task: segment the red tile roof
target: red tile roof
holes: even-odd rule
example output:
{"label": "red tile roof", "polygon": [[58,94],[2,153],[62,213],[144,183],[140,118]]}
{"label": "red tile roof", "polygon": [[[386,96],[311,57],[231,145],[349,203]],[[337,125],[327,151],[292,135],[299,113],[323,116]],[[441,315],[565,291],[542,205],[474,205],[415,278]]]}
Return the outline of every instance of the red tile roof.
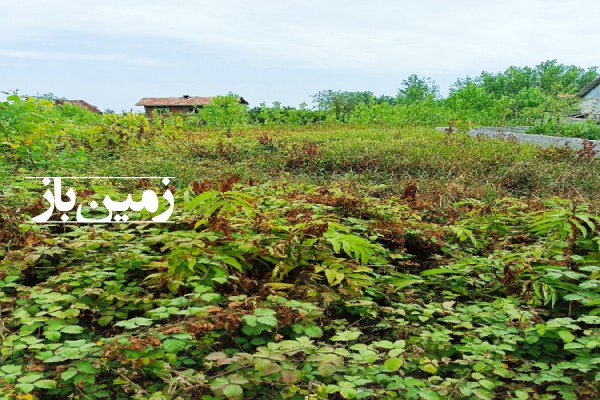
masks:
{"label": "red tile roof", "polygon": [[143,98],[136,103],[136,106],[151,106],[155,107],[170,106],[198,106],[210,104],[212,101],[213,97],[200,97],[191,96],[187,97],[180,97],[158,98]]}
{"label": "red tile roof", "polygon": [[102,114],[102,112],[96,107],[90,104],[83,100],[58,100],[57,99],[56,104],[62,104],[67,103],[81,107],[86,108],[93,113]]}

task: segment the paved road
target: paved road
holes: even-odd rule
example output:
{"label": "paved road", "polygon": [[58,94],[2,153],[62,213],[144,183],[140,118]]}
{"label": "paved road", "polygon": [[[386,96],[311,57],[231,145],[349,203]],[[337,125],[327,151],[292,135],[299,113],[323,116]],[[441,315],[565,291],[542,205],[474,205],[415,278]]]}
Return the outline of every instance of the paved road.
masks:
{"label": "paved road", "polygon": [[[471,136],[484,135],[490,137],[507,137],[505,136],[515,137],[519,142],[526,143],[532,143],[544,147],[549,147],[553,145],[562,147],[566,145],[574,149],[578,149],[582,148],[582,143],[584,139],[560,137],[524,133],[528,127],[509,127],[503,128],[489,127],[473,128],[468,134]],[[600,150],[600,140],[592,140],[590,141],[597,144],[596,149]],[[444,127],[439,127],[435,129],[443,132],[446,128]]]}

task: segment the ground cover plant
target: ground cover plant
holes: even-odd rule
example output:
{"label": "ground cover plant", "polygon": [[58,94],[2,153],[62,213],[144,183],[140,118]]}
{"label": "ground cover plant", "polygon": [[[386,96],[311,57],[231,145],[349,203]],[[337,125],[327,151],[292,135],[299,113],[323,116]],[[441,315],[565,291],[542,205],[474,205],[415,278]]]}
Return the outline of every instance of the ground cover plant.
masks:
{"label": "ground cover plant", "polygon": [[[135,114],[94,116],[46,101],[16,97],[2,104],[2,185],[0,195],[0,398],[15,399],[336,399],[371,398],[426,399],[589,399],[600,397],[600,306],[599,165],[593,145],[578,151],[562,148],[542,149],[512,141],[467,137],[468,122],[455,121],[456,131],[444,132],[403,122],[395,125],[321,121],[313,125],[252,127],[241,119],[221,122],[228,115],[213,113],[216,128],[193,124],[178,115],[150,119]],[[173,176],[176,208],[171,224],[47,226],[28,223],[29,219],[45,210],[40,184],[24,176]],[[142,180],[125,185],[119,182],[70,182],[78,196],[134,191],[154,186]]]}

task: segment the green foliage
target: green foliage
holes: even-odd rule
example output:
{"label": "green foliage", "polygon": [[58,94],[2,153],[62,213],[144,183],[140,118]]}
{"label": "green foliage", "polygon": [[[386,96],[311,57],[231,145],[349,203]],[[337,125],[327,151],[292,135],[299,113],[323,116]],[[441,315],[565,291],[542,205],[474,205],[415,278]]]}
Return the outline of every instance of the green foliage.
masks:
{"label": "green foliage", "polygon": [[6,102],[0,102],[0,144],[1,162],[14,168],[25,167],[32,169],[47,167],[55,162],[69,163],[77,150],[70,145],[64,132],[64,126],[57,113],[54,105],[51,101],[22,97],[14,94],[7,97]]}
{"label": "green foliage", "polygon": [[596,382],[600,372],[596,355],[600,340],[599,293],[599,217],[583,205],[551,198],[545,203],[507,198],[481,201],[467,198],[446,210],[455,220],[432,220],[433,205],[412,209],[400,197],[373,198],[364,193],[359,197],[337,189],[279,182],[270,185],[230,187],[231,180],[197,194],[195,185],[176,193],[180,211],[173,225],[74,227],[63,232],[37,231],[35,240],[45,245],[23,245],[10,248],[1,262],[0,303],[3,307],[0,388],[5,397],[66,397],[74,393],[91,398],[252,398],[400,397],[405,398],[491,398],[509,393],[516,398],[537,393],[544,398],[576,396],[592,398],[599,394]]}
{"label": "green foliage", "polygon": [[502,72],[496,73],[483,72],[476,78],[459,79],[453,87],[454,91],[460,90],[470,83],[480,86],[485,92],[497,98],[504,96],[513,96],[530,88],[538,89],[542,92],[553,95],[564,93],[575,94],[584,86],[594,80],[597,75],[597,67],[591,67],[586,70],[580,67],[560,64],[555,60],[547,60],[533,67],[519,67],[511,66]]}
{"label": "green foliage", "polygon": [[278,102],[274,102],[270,108],[266,103],[261,103],[259,107],[254,107],[248,111],[250,123],[254,125],[274,126],[279,125],[288,125],[299,126],[323,123],[327,116],[327,112],[323,110],[317,110],[309,109],[306,103],[301,103],[297,109],[292,107],[284,107]]}
{"label": "green foliage", "polygon": [[89,124],[99,123],[102,118],[101,114],[94,113],[86,108],[66,102],[61,103],[63,104],[56,105],[56,108],[61,117],[66,118],[69,122],[73,122],[78,124],[91,125]]}
{"label": "green foliage", "polygon": [[215,97],[210,104],[205,105],[198,111],[198,115],[203,121],[207,127],[218,128],[225,128],[229,130],[246,123],[248,119],[247,109],[247,105],[241,104],[239,96],[232,93],[227,94],[229,95]]}
{"label": "green foliage", "polygon": [[95,123],[90,125],[87,131],[84,131],[80,138],[89,148],[95,148],[116,151],[122,150],[131,146],[136,146],[148,141],[152,134],[148,121],[144,115],[131,113],[127,113],[122,115],[110,114],[106,114],[102,115],[100,120]]}
{"label": "green foliage", "polygon": [[[465,136],[472,120],[454,120],[458,134],[423,128],[402,129],[388,126],[434,125],[456,111],[434,98],[394,105],[387,101],[356,105],[347,118],[357,123],[379,123],[384,128],[354,129],[339,127],[280,129],[294,115],[278,105],[258,113],[275,128],[246,129],[228,138],[214,131],[188,132],[198,120],[181,116],[147,119],[140,115],[91,116],[35,100],[10,99],[2,107],[4,128],[49,132],[30,151],[62,145],[67,152],[84,145],[88,162],[73,165],[72,175],[176,175],[175,213],[171,224],[76,225],[60,227],[27,224],[29,217],[39,212],[40,187],[21,177],[37,167],[40,174],[54,174],[59,162],[50,156],[36,163],[5,158],[17,172],[0,192],[0,397],[12,399],[77,398],[153,399],[170,398],[231,399],[420,398],[515,399],[594,398],[600,397],[598,351],[600,344],[600,262],[598,162],[574,152],[541,149]],[[520,106],[508,96],[498,98],[475,85],[468,89],[484,118],[509,120]],[[529,91],[519,101],[534,109],[539,91]],[[124,188],[106,185],[92,188],[110,194]],[[456,95],[453,107],[471,107],[464,97]]]}
{"label": "green foliage", "polygon": [[534,67],[510,67],[506,70],[495,74],[483,71],[478,78],[459,79],[453,86],[450,94],[445,102],[449,108],[458,113],[460,119],[473,121],[482,125],[524,125],[543,124],[552,120],[559,122],[563,115],[577,112],[578,101],[572,96],[597,76],[596,66],[585,70],[579,67],[560,64],[555,60],[548,60]]}
{"label": "green foliage", "polygon": [[[479,77],[459,79],[447,98],[439,98],[437,85],[430,79],[412,75],[402,82],[396,98],[385,96],[376,97],[370,92],[321,91],[313,96],[316,109],[310,109],[303,103],[298,108],[286,107],[275,101],[270,107],[264,104],[249,110],[235,93],[217,97],[209,104],[188,115],[163,113],[156,113],[149,121],[145,116],[131,113],[97,115],[83,108],[66,103],[57,106],[52,102],[58,98],[52,94],[26,98],[14,94],[0,104],[0,146],[4,175],[19,168],[35,169],[75,167],[84,160],[86,151],[97,151],[101,159],[119,159],[124,150],[131,151],[140,146],[158,153],[164,149],[147,147],[157,135],[179,148],[188,143],[192,159],[204,155],[207,149],[197,147],[191,131],[202,129],[226,129],[231,137],[231,130],[252,125],[268,127],[284,126],[309,127],[317,125],[336,126],[345,123],[389,128],[451,126],[457,121],[462,121],[464,128],[478,125],[493,126],[524,125],[534,126],[529,132],[594,139],[599,137],[597,126],[592,122],[581,124],[566,124],[564,116],[578,112],[579,104],[573,94],[596,77],[596,68],[585,69],[559,64],[555,60],[545,62],[533,67],[510,67],[505,72],[493,73],[483,72]],[[216,146],[218,156],[229,153],[232,161],[246,158],[246,148]],[[313,155],[305,151],[303,156],[312,160],[313,167],[327,168],[325,164],[320,165]],[[275,152],[276,148],[266,135],[262,148]]]}
{"label": "green foliage", "polygon": [[407,79],[402,82],[402,86],[398,91],[396,101],[399,104],[408,104],[425,101],[430,99],[434,100],[439,97],[439,88],[431,78],[421,78],[413,74],[408,77]]}
{"label": "green foliage", "polygon": [[584,123],[562,123],[550,122],[543,124],[541,124],[531,127],[527,133],[548,135],[552,136],[573,137],[594,140],[600,140],[600,127],[595,121],[589,120]]}

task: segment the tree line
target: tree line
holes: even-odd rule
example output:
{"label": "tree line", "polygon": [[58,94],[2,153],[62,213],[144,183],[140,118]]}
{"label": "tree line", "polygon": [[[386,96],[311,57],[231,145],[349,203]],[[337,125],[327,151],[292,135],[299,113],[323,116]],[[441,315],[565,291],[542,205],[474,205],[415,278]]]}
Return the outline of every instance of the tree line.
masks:
{"label": "tree line", "polygon": [[312,95],[314,106],[311,110],[305,102],[296,108],[282,106],[278,101],[269,106],[264,103],[248,110],[248,122],[255,124],[307,124],[324,122],[426,125],[439,125],[455,119],[488,125],[519,124],[530,125],[544,123],[565,113],[576,113],[578,102],[574,95],[599,75],[597,67],[583,68],[572,65],[564,65],[555,60],[549,60],[532,67],[518,67],[512,66],[501,72],[493,73],[485,71],[476,77],[459,78],[451,85],[448,96],[442,97],[438,86],[433,79],[413,74],[403,80],[395,96],[377,95],[369,91],[344,91],[324,90]]}

